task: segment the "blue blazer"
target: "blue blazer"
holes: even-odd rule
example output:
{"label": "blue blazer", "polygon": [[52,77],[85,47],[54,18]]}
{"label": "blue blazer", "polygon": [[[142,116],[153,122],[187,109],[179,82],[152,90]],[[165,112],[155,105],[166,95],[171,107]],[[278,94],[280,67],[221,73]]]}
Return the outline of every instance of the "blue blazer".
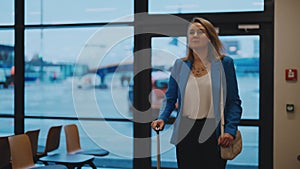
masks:
{"label": "blue blazer", "polygon": [[[238,87],[233,59],[227,56],[222,59],[222,65],[220,61],[215,60],[211,61],[211,78],[213,103],[216,125],[217,139],[220,134],[220,106],[221,82],[223,86],[223,92],[224,100],[223,98],[224,111],[225,123],[224,132],[235,136],[238,125],[240,121],[242,111],[241,102],[238,91]],[[182,116],[182,105],[184,100],[185,90],[189,75],[191,70],[192,62],[188,61],[184,61],[181,59],[177,59],[175,62],[170,75],[168,88],[162,105],[160,111],[158,119],[163,119],[166,123],[168,119],[175,107],[176,102],[178,101],[178,111],[176,119],[174,123],[173,133],[171,139],[171,144],[177,144],[182,138],[179,137],[179,126]]]}

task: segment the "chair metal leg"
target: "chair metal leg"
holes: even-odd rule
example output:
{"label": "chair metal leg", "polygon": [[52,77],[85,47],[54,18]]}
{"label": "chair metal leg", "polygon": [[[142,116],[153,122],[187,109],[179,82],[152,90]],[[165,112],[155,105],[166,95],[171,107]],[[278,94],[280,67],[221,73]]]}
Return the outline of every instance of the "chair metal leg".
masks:
{"label": "chair metal leg", "polygon": [[94,161],[88,161],[88,163],[93,169],[97,169],[97,168],[93,162]]}
{"label": "chair metal leg", "polygon": [[49,163],[45,161],[41,162],[45,165],[49,165]]}

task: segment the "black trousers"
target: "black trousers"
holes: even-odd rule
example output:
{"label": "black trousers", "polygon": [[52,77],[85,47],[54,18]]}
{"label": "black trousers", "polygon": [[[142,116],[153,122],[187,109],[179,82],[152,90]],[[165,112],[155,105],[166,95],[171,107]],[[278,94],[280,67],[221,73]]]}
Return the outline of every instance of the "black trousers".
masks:
{"label": "black trousers", "polygon": [[178,168],[181,169],[225,169],[226,164],[226,160],[221,159],[221,158],[217,142],[216,133],[214,128],[212,134],[208,136],[207,140],[202,143],[199,142],[199,137],[204,125],[206,120],[210,120],[209,124],[210,123],[215,123],[214,119],[209,119],[194,120],[183,117],[180,128],[181,127],[190,125],[190,128],[183,139],[176,145],[176,152]]}

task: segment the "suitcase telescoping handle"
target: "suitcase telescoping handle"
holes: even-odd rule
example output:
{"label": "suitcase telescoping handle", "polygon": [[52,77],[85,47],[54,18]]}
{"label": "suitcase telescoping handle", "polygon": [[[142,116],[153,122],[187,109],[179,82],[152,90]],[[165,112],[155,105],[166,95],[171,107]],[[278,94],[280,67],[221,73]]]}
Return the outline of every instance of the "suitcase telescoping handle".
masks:
{"label": "suitcase telescoping handle", "polygon": [[160,164],[161,164],[160,157],[160,141],[159,130],[159,126],[156,127],[157,139],[157,169],[161,169]]}

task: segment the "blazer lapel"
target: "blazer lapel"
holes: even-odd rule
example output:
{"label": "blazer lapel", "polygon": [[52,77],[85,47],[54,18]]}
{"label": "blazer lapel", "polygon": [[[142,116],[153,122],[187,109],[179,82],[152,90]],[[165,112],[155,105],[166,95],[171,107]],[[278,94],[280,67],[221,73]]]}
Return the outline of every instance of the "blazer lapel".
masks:
{"label": "blazer lapel", "polygon": [[[189,61],[183,62],[182,60],[182,65],[181,65],[179,77],[178,79],[181,79],[178,82],[179,87],[179,91],[178,95],[179,97],[179,101],[182,103],[179,105],[183,105],[185,93],[185,90],[189,76],[191,69],[191,65],[193,64]],[[182,110],[182,106],[180,106],[180,110],[179,112],[183,111]]]}
{"label": "blazer lapel", "polygon": [[220,82],[221,76],[220,76],[222,72],[221,69],[222,69],[222,65],[220,61],[215,61],[215,60],[211,62],[211,75],[212,93],[213,104],[214,110],[214,114],[217,122],[220,118],[220,93],[221,91],[220,86],[221,80]]}
{"label": "blazer lapel", "polygon": [[186,85],[190,74],[191,68],[192,63],[189,61],[185,62],[183,62],[181,67],[180,74],[180,79],[181,79],[179,83],[181,96],[184,96],[185,92]]}

